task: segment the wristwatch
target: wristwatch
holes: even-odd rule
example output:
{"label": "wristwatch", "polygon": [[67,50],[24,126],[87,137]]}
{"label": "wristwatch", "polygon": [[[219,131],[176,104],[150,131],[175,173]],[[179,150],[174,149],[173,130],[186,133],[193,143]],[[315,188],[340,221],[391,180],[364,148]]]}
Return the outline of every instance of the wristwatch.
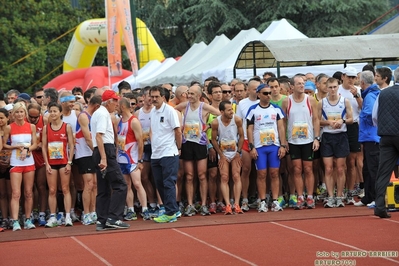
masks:
{"label": "wristwatch", "polygon": [[283,144],[280,144],[280,147],[282,147],[286,149],[287,149],[287,145]]}
{"label": "wristwatch", "polygon": [[254,147],[253,143],[249,143],[249,148],[251,151]]}
{"label": "wristwatch", "polygon": [[319,137],[315,137],[314,139],[320,142],[321,138]]}
{"label": "wristwatch", "polygon": [[360,96],[358,92],[355,96],[354,94],[354,98],[359,98]]}
{"label": "wristwatch", "polygon": [[26,149],[29,153],[29,147],[24,147],[24,149]]}
{"label": "wristwatch", "polygon": [[341,119],[343,120],[343,124],[347,123],[346,122],[346,120],[345,119]]}
{"label": "wristwatch", "polygon": [[138,163],[143,163],[144,162],[142,158],[141,160],[138,160]]}
{"label": "wristwatch", "polygon": [[72,161],[68,161],[67,164],[72,165]]}

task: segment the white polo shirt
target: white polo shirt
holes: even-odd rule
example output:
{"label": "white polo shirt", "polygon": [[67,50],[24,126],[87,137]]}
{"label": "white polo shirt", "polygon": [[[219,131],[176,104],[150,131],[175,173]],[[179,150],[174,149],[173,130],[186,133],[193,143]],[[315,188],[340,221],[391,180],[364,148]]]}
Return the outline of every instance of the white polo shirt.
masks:
{"label": "white polo shirt", "polygon": [[108,111],[104,106],[100,106],[94,113],[90,121],[91,132],[93,144],[93,147],[97,147],[96,134],[97,133],[103,133],[103,143],[106,144],[115,144],[113,128],[112,124],[111,117]]}
{"label": "white polo shirt", "polygon": [[151,112],[151,131],[152,135],[151,140],[151,144],[152,152],[151,159],[159,159],[163,157],[175,156],[178,155],[178,150],[176,144],[175,133],[174,129],[180,127],[180,124],[176,110],[172,107],[164,103],[159,109],[153,108]]}

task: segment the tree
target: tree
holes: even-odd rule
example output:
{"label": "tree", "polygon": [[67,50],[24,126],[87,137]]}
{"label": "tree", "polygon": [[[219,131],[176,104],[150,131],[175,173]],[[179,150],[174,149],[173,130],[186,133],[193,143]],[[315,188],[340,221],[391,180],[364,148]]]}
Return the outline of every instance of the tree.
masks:
{"label": "tree", "polygon": [[[62,63],[73,33],[73,29],[82,21],[94,17],[104,17],[104,6],[101,10],[96,5],[98,1],[91,0],[83,2],[80,9],[76,9],[72,8],[70,0],[57,0],[59,1],[45,0],[36,1],[34,0],[14,1],[9,1],[3,4],[0,10],[0,32],[3,36],[2,41],[2,49],[0,49],[0,85],[3,90],[16,89],[23,91],[31,89],[33,84],[41,80],[36,86],[42,86],[56,76],[62,73]],[[56,41],[50,42],[69,31],[71,31],[63,37]]]}

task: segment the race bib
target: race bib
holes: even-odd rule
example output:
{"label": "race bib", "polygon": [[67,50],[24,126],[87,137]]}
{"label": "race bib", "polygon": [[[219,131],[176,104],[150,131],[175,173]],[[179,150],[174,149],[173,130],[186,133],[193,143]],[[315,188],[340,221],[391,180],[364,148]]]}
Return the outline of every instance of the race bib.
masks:
{"label": "race bib", "polygon": [[308,137],[308,124],[305,122],[294,122],[292,130],[292,138],[295,139],[307,139]]}
{"label": "race bib", "polygon": [[273,128],[274,127],[266,127],[261,129],[260,130],[260,143],[264,146],[269,146],[275,144],[276,137],[275,136],[275,132]]}
{"label": "race bib", "polygon": [[222,152],[235,152],[236,150],[236,144],[235,140],[233,140],[221,139],[220,143],[220,147]]}
{"label": "race bib", "polygon": [[199,140],[200,136],[200,126],[198,122],[196,122],[186,121],[184,128],[184,135],[186,140],[197,141]]}
{"label": "race bib", "polygon": [[48,142],[48,147],[49,159],[64,159],[64,153],[63,146],[63,142],[50,142],[49,144]]}
{"label": "race bib", "polygon": [[[338,112],[328,112],[327,115],[327,120],[330,121],[336,121],[340,119],[341,119],[341,114]],[[329,128],[329,129],[333,129],[330,125]]]}
{"label": "race bib", "polygon": [[117,144],[119,152],[125,152],[126,136],[118,135],[118,146]]}
{"label": "race bib", "polygon": [[150,129],[148,128],[144,129],[143,127],[142,132],[142,137],[144,145],[146,145],[150,144]]}

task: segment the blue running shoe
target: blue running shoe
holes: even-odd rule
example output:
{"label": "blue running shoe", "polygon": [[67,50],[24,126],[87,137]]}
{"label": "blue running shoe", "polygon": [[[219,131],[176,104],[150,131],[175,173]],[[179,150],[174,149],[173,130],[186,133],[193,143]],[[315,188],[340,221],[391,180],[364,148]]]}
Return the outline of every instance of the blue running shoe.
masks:
{"label": "blue running shoe", "polygon": [[44,215],[39,215],[38,221],[38,225],[41,226],[45,226],[47,222],[46,223],[46,219]]}
{"label": "blue running shoe", "polygon": [[175,214],[176,216],[176,218],[180,218],[182,215],[183,214],[179,211],[178,210]]}
{"label": "blue running shoe", "polygon": [[293,195],[294,196],[290,196],[289,203],[289,207],[291,208],[295,208],[297,205],[297,196]]}
{"label": "blue running shoe", "polygon": [[176,214],[174,214],[171,216],[164,214],[156,218],[154,218],[154,221],[157,223],[168,223],[175,222],[177,221]]}

